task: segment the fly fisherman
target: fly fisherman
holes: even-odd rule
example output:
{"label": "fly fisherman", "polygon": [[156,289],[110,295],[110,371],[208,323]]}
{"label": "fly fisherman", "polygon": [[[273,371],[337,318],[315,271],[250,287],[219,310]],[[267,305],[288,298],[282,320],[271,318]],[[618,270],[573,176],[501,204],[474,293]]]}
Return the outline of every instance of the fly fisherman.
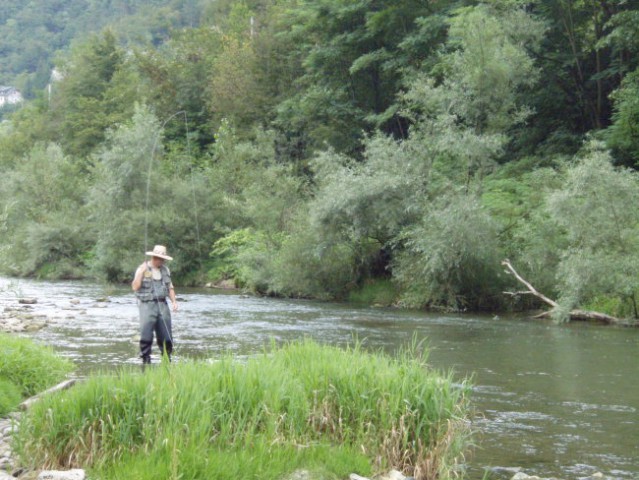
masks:
{"label": "fly fisherman", "polygon": [[169,298],[174,312],[179,310],[173,285],[171,281],[169,268],[163,264],[168,260],[173,260],[167,254],[166,247],[157,244],[152,251],[145,254],[152,257],[137,268],[131,287],[136,294],[139,308],[140,322],[140,354],[143,364],[151,364],[151,353],[154,331],[161,355],[166,354],[170,361],[173,345],[171,323],[171,314],[166,299]]}

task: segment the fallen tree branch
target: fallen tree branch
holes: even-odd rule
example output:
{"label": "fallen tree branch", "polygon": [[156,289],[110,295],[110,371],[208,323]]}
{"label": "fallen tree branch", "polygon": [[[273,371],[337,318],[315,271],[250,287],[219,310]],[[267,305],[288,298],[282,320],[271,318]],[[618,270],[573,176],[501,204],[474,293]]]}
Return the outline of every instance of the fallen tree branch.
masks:
{"label": "fallen tree branch", "polygon": [[516,295],[529,294],[533,295],[540,299],[545,303],[549,305],[554,308],[556,308],[559,306],[557,303],[536,290],[533,286],[519,275],[511,264],[507,258],[500,263],[509,270],[510,274],[514,275],[516,279],[525,285],[528,289],[527,291],[510,293],[511,292],[503,292],[511,295]]}
{"label": "fallen tree branch", "polygon": [[[513,296],[525,295],[527,294],[535,296],[554,309],[559,307],[558,303],[536,290],[531,284],[518,274],[518,273],[507,258],[500,263],[508,269],[506,273],[511,274],[521,283],[529,289],[524,291],[510,292],[502,292],[505,294]],[[570,320],[592,320],[604,322],[610,324],[620,324],[621,322],[618,318],[599,312],[575,309],[569,312],[569,316]],[[535,318],[547,317],[551,315],[551,310],[538,315]]]}
{"label": "fallen tree branch", "polygon": [[47,390],[27,399],[20,404],[19,409],[26,410],[32,405],[44,396],[51,393],[62,390],[68,389],[76,383],[76,379],[70,379],[65,381],[64,381],[59,384],[52,387]]}

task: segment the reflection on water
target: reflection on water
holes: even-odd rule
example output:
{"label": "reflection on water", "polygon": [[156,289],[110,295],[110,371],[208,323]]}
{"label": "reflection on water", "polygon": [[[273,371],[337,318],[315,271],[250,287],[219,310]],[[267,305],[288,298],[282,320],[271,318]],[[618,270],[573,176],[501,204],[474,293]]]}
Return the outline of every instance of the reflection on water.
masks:
{"label": "reflection on water", "polygon": [[[267,299],[197,290],[180,291],[181,309],[173,319],[176,347],[176,360],[214,356],[227,352],[241,356],[259,353],[272,341],[278,343],[305,337],[335,345],[346,345],[358,337],[366,348],[393,353],[410,343],[412,338],[425,339],[430,347],[429,361],[437,369],[454,371],[456,377],[473,376],[473,404],[478,413],[475,422],[480,432],[479,446],[469,463],[470,478],[481,478],[486,467],[521,467],[529,474],[575,478],[586,476],[599,471],[613,478],[639,479],[639,330],[576,324],[562,326],[511,318],[430,314],[301,301]],[[24,281],[10,285],[7,280],[0,282],[0,302],[14,305],[17,296],[38,297],[36,309],[52,318],[51,326],[31,336],[50,344],[75,361],[81,374],[125,364],[137,364],[137,309],[131,290],[78,283],[52,283]],[[97,301],[106,295],[108,302]]]}

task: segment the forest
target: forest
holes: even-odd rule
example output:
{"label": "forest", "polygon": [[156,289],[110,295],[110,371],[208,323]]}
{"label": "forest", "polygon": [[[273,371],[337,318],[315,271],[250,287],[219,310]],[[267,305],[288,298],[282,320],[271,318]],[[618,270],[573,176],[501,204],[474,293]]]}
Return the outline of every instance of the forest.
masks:
{"label": "forest", "polygon": [[28,99],[15,111],[1,113],[0,138],[0,274],[44,278],[90,278],[113,282],[129,282],[134,270],[154,244],[164,244],[175,259],[170,265],[177,285],[200,285],[230,280],[243,289],[266,295],[360,301],[376,304],[450,311],[494,311],[533,309],[542,305],[535,295],[504,295],[523,287],[501,264],[504,260],[541,293],[557,301],[552,314],[561,321],[576,307],[629,319],[639,317],[639,31],[639,3],[621,0],[243,0],[85,0],[41,2],[10,0],[0,13],[0,83],[18,86]]}

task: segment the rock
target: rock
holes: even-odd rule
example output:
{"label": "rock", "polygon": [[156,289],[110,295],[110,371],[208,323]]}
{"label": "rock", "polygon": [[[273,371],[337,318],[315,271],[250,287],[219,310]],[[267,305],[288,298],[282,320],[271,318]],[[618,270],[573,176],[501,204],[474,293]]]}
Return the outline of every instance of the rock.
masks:
{"label": "rock", "polygon": [[309,471],[307,470],[296,470],[285,480],[311,480],[311,476]]}
{"label": "rock", "polygon": [[349,480],[369,480],[368,478],[364,477],[358,475],[353,473],[349,475]]}
{"label": "rock", "polygon": [[400,472],[396,470],[390,470],[389,472],[376,478],[376,480],[404,480],[408,477],[406,477]]}
{"label": "rock", "polygon": [[37,478],[39,480],[85,480],[86,476],[85,471],[81,469],[72,469],[74,470],[62,471],[41,471]]}
{"label": "rock", "polygon": [[4,472],[0,470],[0,480],[16,480],[16,478],[6,472]]}
{"label": "rock", "polygon": [[37,299],[35,298],[22,298],[18,300],[18,303],[26,305],[30,305],[38,303]]}
{"label": "rock", "polygon": [[543,478],[536,476],[530,476],[523,472],[518,472],[510,479],[513,480],[561,480],[554,477],[548,478]]}
{"label": "rock", "polygon": [[511,478],[515,473],[521,472],[522,468],[520,467],[510,467],[494,466],[486,469],[488,473],[488,471],[496,477],[494,478]]}
{"label": "rock", "polygon": [[71,299],[70,302],[71,304],[76,305],[80,303],[80,300],[78,299]]}

